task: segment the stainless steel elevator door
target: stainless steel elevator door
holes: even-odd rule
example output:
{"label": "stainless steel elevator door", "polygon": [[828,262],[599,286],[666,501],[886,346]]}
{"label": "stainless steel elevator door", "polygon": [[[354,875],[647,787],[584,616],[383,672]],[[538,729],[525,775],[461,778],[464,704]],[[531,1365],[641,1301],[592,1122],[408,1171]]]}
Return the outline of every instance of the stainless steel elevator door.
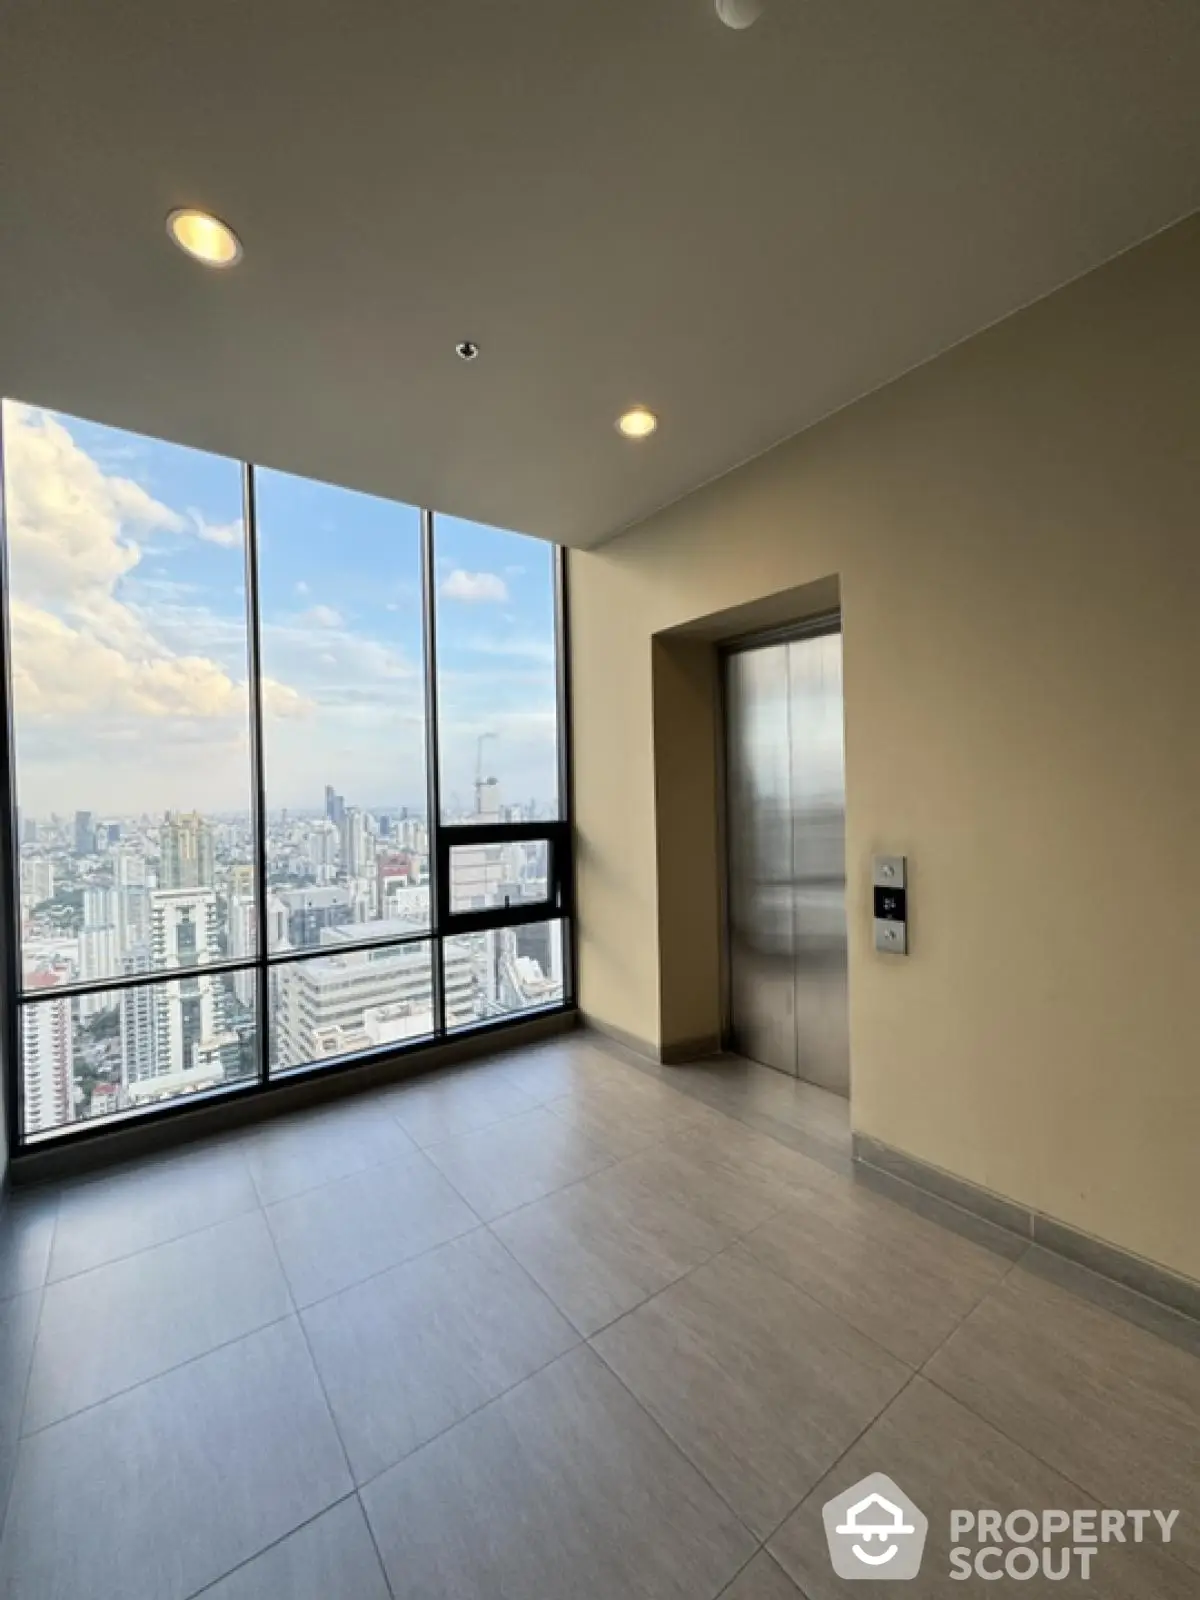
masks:
{"label": "stainless steel elevator door", "polygon": [[735,1049],[751,1058],[846,1095],[849,1091],[844,826],[845,811],[841,635],[831,631],[729,654],[726,669],[731,1017]]}

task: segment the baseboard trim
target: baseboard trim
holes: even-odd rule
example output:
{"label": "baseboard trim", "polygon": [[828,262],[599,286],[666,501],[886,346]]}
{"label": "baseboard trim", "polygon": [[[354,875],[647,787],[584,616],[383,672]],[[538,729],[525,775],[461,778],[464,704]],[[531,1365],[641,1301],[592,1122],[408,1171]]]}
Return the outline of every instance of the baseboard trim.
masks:
{"label": "baseboard trim", "polygon": [[585,1029],[595,1032],[635,1055],[655,1064],[661,1064],[658,1046],[628,1031],[583,1012],[580,1016],[582,1025]]}
{"label": "baseboard trim", "polygon": [[682,1065],[704,1059],[721,1053],[721,1040],[719,1034],[710,1034],[675,1042],[661,1047],[659,1054],[660,1061],[664,1066]]}
{"label": "baseboard trim", "polygon": [[704,1035],[660,1046],[587,1013],[581,1013],[581,1022],[584,1027],[598,1033],[631,1053],[657,1065],[669,1066],[686,1064],[721,1053],[722,1046],[719,1034]]}
{"label": "baseboard trim", "polygon": [[1169,1309],[1200,1322],[1200,1283],[1037,1211],[965,1180],[868,1136],[856,1133],[851,1137],[854,1162],[891,1175],[1010,1232],[1029,1243],[1109,1279]]}

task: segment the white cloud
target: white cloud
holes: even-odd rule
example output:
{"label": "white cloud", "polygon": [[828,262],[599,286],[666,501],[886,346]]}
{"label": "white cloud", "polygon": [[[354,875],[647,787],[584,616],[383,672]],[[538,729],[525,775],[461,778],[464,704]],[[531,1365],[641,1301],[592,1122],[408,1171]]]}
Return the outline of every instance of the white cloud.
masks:
{"label": "white cloud", "polygon": [[343,623],[343,618],[337,610],[324,604],[317,604],[304,613],[299,620],[311,626],[326,629],[333,629],[340,628]]}
{"label": "white cloud", "polygon": [[[3,410],[11,588],[12,666],[23,804],[58,809],[89,803],[136,809],[180,802],[190,785],[198,803],[211,800],[244,767],[248,725],[244,623],[190,602],[189,586],[139,574],[144,545],[157,533],[194,534],[228,548],[228,531],[164,505],[136,483],[105,468],[75,442],[67,426],[52,415],[7,402]],[[272,715],[301,716],[307,705],[297,690],[273,679],[263,684]]]}
{"label": "white cloud", "polygon": [[298,580],[294,586],[295,594],[302,597],[309,593],[309,585],[304,580]]}
{"label": "white cloud", "polygon": [[225,548],[236,548],[241,546],[243,535],[243,526],[241,518],[222,524],[215,524],[208,521],[201,512],[193,508],[188,511],[195,533],[201,540]]}
{"label": "white cloud", "polygon": [[461,568],[454,568],[441,584],[441,593],[444,598],[470,603],[489,602],[504,603],[509,597],[507,585],[501,575],[490,572],[470,572]]}

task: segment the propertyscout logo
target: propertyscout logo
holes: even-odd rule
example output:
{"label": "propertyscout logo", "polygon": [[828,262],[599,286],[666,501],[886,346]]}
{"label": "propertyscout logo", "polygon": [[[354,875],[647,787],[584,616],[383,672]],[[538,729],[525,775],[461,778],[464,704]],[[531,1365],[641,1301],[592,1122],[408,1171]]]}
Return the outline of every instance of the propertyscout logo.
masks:
{"label": "propertyscout logo", "polygon": [[915,1578],[920,1570],[928,1526],[926,1516],[888,1476],[876,1472],[826,1503],[822,1511],[830,1555],[836,1573],[844,1579],[885,1579],[890,1581]]}
{"label": "propertyscout logo", "polygon": [[[1038,1577],[1053,1581],[1090,1578],[1102,1546],[1113,1543],[1170,1542],[1178,1510],[1053,1509],[1000,1511],[993,1508],[955,1508],[949,1513],[948,1576],[957,1582],[971,1579],[1025,1581]],[[912,1500],[885,1474],[875,1472],[827,1502],[822,1511],[831,1562],[837,1575],[846,1580],[889,1581],[912,1579],[920,1573],[929,1521]]]}

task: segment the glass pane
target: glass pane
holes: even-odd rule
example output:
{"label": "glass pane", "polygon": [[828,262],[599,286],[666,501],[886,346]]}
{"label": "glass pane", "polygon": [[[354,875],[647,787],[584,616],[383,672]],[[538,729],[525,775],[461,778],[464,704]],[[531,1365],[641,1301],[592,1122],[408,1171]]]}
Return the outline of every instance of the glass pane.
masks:
{"label": "glass pane", "polygon": [[320,946],[324,931],[353,929],[360,939],[425,930],[430,922],[419,511],[411,507],[262,469],[255,473],[264,690],[264,776],[266,789],[269,947],[278,952]]}
{"label": "glass pane", "polygon": [[548,868],[549,848],[546,840],[455,846],[450,851],[450,904],[454,913],[543,902],[548,898]]}
{"label": "glass pane", "polygon": [[241,467],[235,462],[5,400],[2,414],[20,860],[22,964],[26,989],[77,979],[101,979],[255,953],[255,913]]}
{"label": "glass pane", "polygon": [[559,815],[557,751],[557,688],[554,593],[554,547],[539,540],[439,515],[434,521],[437,591],[438,695],[442,817],[448,823],[557,819]]}
{"label": "glass pane", "polygon": [[426,1037],[433,1033],[431,945],[427,940],[384,949],[339,950],[350,930],[330,929],[324,941],[330,953],[278,964],[272,970],[271,1069],[279,1071]]}
{"label": "glass pane", "polygon": [[445,942],[445,986],[447,1029],[463,1028],[491,1019],[563,1002],[563,943],[561,922],[556,920],[447,938]]}
{"label": "glass pane", "polygon": [[101,990],[81,996],[53,996],[66,977],[61,970],[41,969],[31,981],[31,998],[20,1006],[24,1134],[33,1137],[80,1121],[130,1114],[147,1107],[253,1080],[257,1074],[256,979],[253,970],[222,974],[194,972],[177,979],[130,988]]}

